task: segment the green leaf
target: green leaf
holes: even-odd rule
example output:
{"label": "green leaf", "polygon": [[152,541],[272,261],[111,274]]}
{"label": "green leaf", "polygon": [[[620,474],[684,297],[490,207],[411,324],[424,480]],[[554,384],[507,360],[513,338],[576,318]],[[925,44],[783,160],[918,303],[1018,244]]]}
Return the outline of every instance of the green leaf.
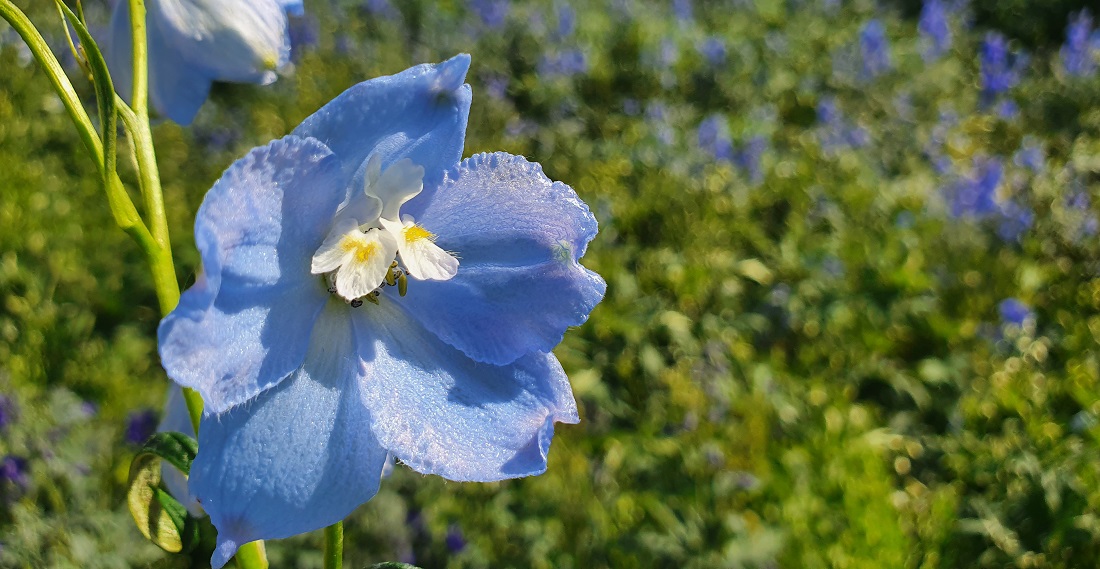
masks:
{"label": "green leaf", "polygon": [[117,120],[114,87],[104,57],[81,19],[60,0],[55,0],[58,6],[62,10],[79,37],[80,43],[88,62],[96,93],[97,104],[100,116],[101,141],[103,148],[103,170],[102,174],[104,186],[116,171],[117,157]]}
{"label": "green leaf", "polygon": [[383,562],[371,566],[367,569],[422,569],[416,566],[404,563],[396,562]]}
{"label": "green leaf", "polygon": [[131,463],[127,499],[129,508],[139,530],[148,539],[166,551],[174,553],[188,551],[199,541],[198,525],[188,514],[185,508],[163,488],[161,478],[161,460],[165,460],[187,475],[197,452],[197,443],[185,434],[173,433],[158,433],[148,440]]}

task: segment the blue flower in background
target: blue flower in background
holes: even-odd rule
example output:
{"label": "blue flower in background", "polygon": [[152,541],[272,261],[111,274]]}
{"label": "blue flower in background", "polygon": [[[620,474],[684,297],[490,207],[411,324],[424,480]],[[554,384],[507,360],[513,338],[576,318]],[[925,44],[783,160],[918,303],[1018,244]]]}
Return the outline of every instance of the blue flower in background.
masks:
{"label": "blue flower in background", "polygon": [[727,57],[727,49],[723,38],[712,36],[706,38],[698,44],[698,51],[711,66],[718,66],[724,63]]}
{"label": "blue flower in background", "polygon": [[722,161],[732,162],[734,157],[733,145],[729,135],[725,118],[717,113],[708,117],[701,122],[697,130],[697,139],[699,147],[716,159]]}
{"label": "blue flower in background", "polygon": [[922,56],[927,63],[941,58],[950,48],[952,43],[951,31],[948,19],[949,11],[946,5],[940,0],[926,0],[922,7],[918,26],[924,46]]}
{"label": "blue flower in background", "polygon": [[816,108],[818,120],[821,125],[818,131],[818,137],[823,150],[830,153],[847,148],[861,148],[870,143],[868,132],[861,127],[852,124],[846,120],[837,105],[835,98],[827,96],[819,100]]}
{"label": "blue flower in background", "polygon": [[1005,326],[1010,325],[1018,327],[1022,327],[1028,320],[1033,318],[1034,316],[1029,306],[1016,298],[1009,298],[1002,301],[998,307],[1002,323]]}
{"label": "blue flower in background", "polygon": [[1003,176],[1003,163],[997,158],[980,158],[975,161],[972,174],[959,180],[949,188],[948,192],[950,212],[953,217],[983,217],[998,211],[996,193]]}
{"label": "blue flower in background", "polygon": [[1016,166],[1028,169],[1037,174],[1042,172],[1045,165],[1045,151],[1041,144],[1025,139],[1025,144],[1013,155],[1013,162]]}
{"label": "blue flower in background", "polygon": [[1006,93],[1018,84],[1023,69],[1027,61],[1026,55],[1009,52],[1007,40],[1003,35],[997,32],[988,32],[980,48],[981,97],[983,104],[987,106],[992,104],[998,96]]}
{"label": "blue flower in background", "polygon": [[1020,204],[1013,200],[1006,200],[999,208],[1000,217],[997,224],[997,232],[999,237],[1006,242],[1018,242],[1024,233],[1032,226],[1034,219],[1034,212],[1029,208]]}
{"label": "blue flower in background", "polygon": [[866,23],[861,30],[859,36],[859,51],[862,63],[861,77],[866,80],[876,77],[890,70],[892,66],[888,40],[885,33],[885,28],[879,20],[873,19]]}
{"label": "blue flower in background", "polygon": [[1063,68],[1068,75],[1080,77],[1092,76],[1096,69],[1096,62],[1094,58],[1094,52],[1100,51],[1100,43],[1096,42],[1100,37],[1093,35],[1092,17],[1087,9],[1082,11],[1072,18],[1066,30],[1066,40],[1060,51]]}
{"label": "blue flower in background", "polygon": [[559,52],[544,55],[539,64],[538,69],[539,74],[545,79],[551,79],[557,77],[569,77],[587,72],[588,68],[588,60],[586,54],[579,49],[571,48]]}
{"label": "blue flower in background", "polygon": [[[156,111],[181,125],[190,124],[208,95],[212,81],[269,84],[276,80],[276,71],[288,63],[290,55],[290,41],[287,14],[303,14],[302,0],[150,0],[146,2],[149,70],[149,100]],[[132,49],[129,2],[119,0],[115,5],[105,54],[116,90],[127,101],[132,100]]]}
{"label": "blue flower in background", "polygon": [[741,169],[752,183],[757,184],[763,181],[763,173],[761,160],[769,145],[768,139],[762,136],[752,136],[734,153],[733,160],[734,164]]}
{"label": "blue flower in background", "polygon": [[28,461],[23,457],[12,455],[6,455],[0,462],[0,490],[4,490],[3,483],[7,482],[17,487],[21,490],[25,490],[29,486],[28,467]]}
{"label": "blue flower in background", "polygon": [[469,0],[468,6],[478,17],[484,26],[491,29],[498,29],[504,25],[510,11],[510,3],[506,0]]}
{"label": "blue flower in background", "polygon": [[605,282],[578,262],[598,228],[590,210],[567,185],[548,180],[538,165],[505,153],[479,154],[460,163],[472,93],[464,81],[471,59],[462,55],[437,65],[423,65],[354,86],[308,118],[288,136],[257,149],[231,166],[207,195],[196,217],[195,236],[205,270],[158,331],[161,361],[172,380],[201,392],[207,405],[188,486],[219,529],[213,567],[224,566],[241,544],[258,539],[287,537],[331,525],[376,494],[388,454],[420,472],[463,481],[491,481],[543,473],[555,422],[578,422],[577,408],[566,376],[552,352],[568,327],[581,324],[604,294]]}
{"label": "blue flower in background", "polygon": [[682,24],[690,24],[693,20],[693,8],[691,0],[673,0],[672,4],[673,12],[677,20]]}

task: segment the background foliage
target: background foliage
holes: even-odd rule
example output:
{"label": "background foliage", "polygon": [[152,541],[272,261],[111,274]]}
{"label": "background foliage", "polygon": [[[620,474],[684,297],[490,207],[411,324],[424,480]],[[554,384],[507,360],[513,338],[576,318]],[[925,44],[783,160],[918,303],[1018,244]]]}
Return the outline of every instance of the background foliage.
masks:
{"label": "background foliage", "polygon": [[[378,495],[347,522],[346,560],[352,568],[392,558],[431,567],[914,567],[1080,567],[1100,565],[1100,258],[1094,202],[1100,192],[1100,73],[1071,74],[1064,44],[1068,24],[1086,2],[943,4],[945,28],[928,25],[927,2],[793,1],[568,2],[316,0],[294,24],[296,70],[270,87],[219,85],[191,129],[164,122],[154,129],[181,280],[190,285],[198,265],[189,226],[204,193],[235,158],[291,130],[300,120],[355,82],[462,52],[472,53],[474,98],[465,153],[504,149],[542,163],[551,178],[569,182],[595,211],[602,227],[584,261],[608,280],[608,298],[556,351],[572,379],[584,421],[559,428],[545,476],[492,484],[457,484],[397,467]],[[168,385],[155,353],[156,301],[137,248],[113,227],[89,162],[56,98],[9,28],[1,29],[0,47],[0,567],[203,567],[210,550],[173,558],[142,541],[123,505],[125,474],[138,442],[153,428]],[[319,534],[268,543],[273,566],[321,567]],[[60,24],[46,3],[21,2],[63,53]],[[1008,40],[1002,66],[991,50],[1000,37]],[[87,97],[92,93],[73,64],[72,75]],[[997,72],[1008,87],[991,88]]]}

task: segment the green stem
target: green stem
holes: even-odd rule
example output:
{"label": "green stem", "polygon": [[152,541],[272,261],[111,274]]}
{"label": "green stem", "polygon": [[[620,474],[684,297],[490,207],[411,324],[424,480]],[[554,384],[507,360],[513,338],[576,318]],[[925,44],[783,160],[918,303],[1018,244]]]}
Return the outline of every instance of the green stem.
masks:
{"label": "green stem", "polygon": [[235,557],[238,566],[242,569],[268,569],[269,565],[266,556],[265,546],[263,541],[255,541],[242,545],[238,550]]}
{"label": "green stem", "polygon": [[341,569],[342,565],[343,551],[343,528],[342,521],[329,526],[324,529],[324,569]]}

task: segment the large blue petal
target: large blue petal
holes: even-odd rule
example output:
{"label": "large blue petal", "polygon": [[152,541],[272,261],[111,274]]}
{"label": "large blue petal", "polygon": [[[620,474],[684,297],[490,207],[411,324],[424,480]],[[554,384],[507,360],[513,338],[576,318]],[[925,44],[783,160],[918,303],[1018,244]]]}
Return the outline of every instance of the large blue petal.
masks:
{"label": "large blue petal", "polygon": [[460,481],[492,481],[544,473],[554,422],[574,423],[580,421],[568,380],[556,358],[550,353],[532,353],[504,367],[475,362],[419,326],[384,294],[379,305],[365,305],[353,317],[362,365],[360,387],[364,403],[371,411],[373,432],[383,447],[413,469]]}
{"label": "large blue petal", "polygon": [[361,171],[359,185],[350,181],[369,155],[378,151],[384,168],[404,157],[425,168],[425,192],[406,206],[405,213],[415,213],[415,203],[430,194],[446,170],[461,159],[471,100],[471,89],[463,83],[470,64],[469,55],[462,54],[442,63],[418,65],[395,75],[372,79],[353,86],[306,119],[293,131],[295,135],[320,139],[339,157],[350,184],[361,189]]}
{"label": "large blue petal", "polygon": [[190,490],[201,502],[218,531],[218,544],[211,563],[216,568],[225,564],[242,544],[258,539],[283,538],[325,527],[341,520],[376,493],[387,454],[372,434],[370,414],[362,402],[353,332],[344,302],[332,301],[318,320],[310,350],[301,369],[276,387],[261,394],[255,401],[221,415],[204,417],[200,429],[198,455],[191,469]]}
{"label": "large blue petal", "polygon": [[560,342],[566,329],[583,323],[606,291],[603,279],[577,263],[597,231],[597,223],[588,208],[567,185],[547,179],[539,165],[505,153],[472,156],[450,172],[417,221],[438,236],[437,244],[461,259],[457,275],[449,281],[411,281],[407,296],[400,301],[425,327],[476,360],[499,365],[509,363],[531,351],[549,351]]}
{"label": "large blue petal", "polygon": [[[212,80],[200,70],[182,58],[178,52],[167,45],[159,26],[154,24],[147,27],[149,67],[149,99],[153,109],[181,125],[189,125],[208,95]],[[105,56],[117,93],[128,102],[132,102],[132,42],[128,2],[121,0],[115,4]]]}
{"label": "large blue petal", "polygon": [[339,165],[329,151],[316,140],[287,137],[256,149],[232,165],[207,195],[196,217],[195,237],[205,268],[197,283],[183,294],[178,307],[162,321],[158,333],[162,364],[173,381],[201,392],[209,412],[220,413],[249,399],[278,382],[302,364],[315,318],[329,297],[321,278],[310,273],[312,255],[324,238],[344,191],[337,183]]}

